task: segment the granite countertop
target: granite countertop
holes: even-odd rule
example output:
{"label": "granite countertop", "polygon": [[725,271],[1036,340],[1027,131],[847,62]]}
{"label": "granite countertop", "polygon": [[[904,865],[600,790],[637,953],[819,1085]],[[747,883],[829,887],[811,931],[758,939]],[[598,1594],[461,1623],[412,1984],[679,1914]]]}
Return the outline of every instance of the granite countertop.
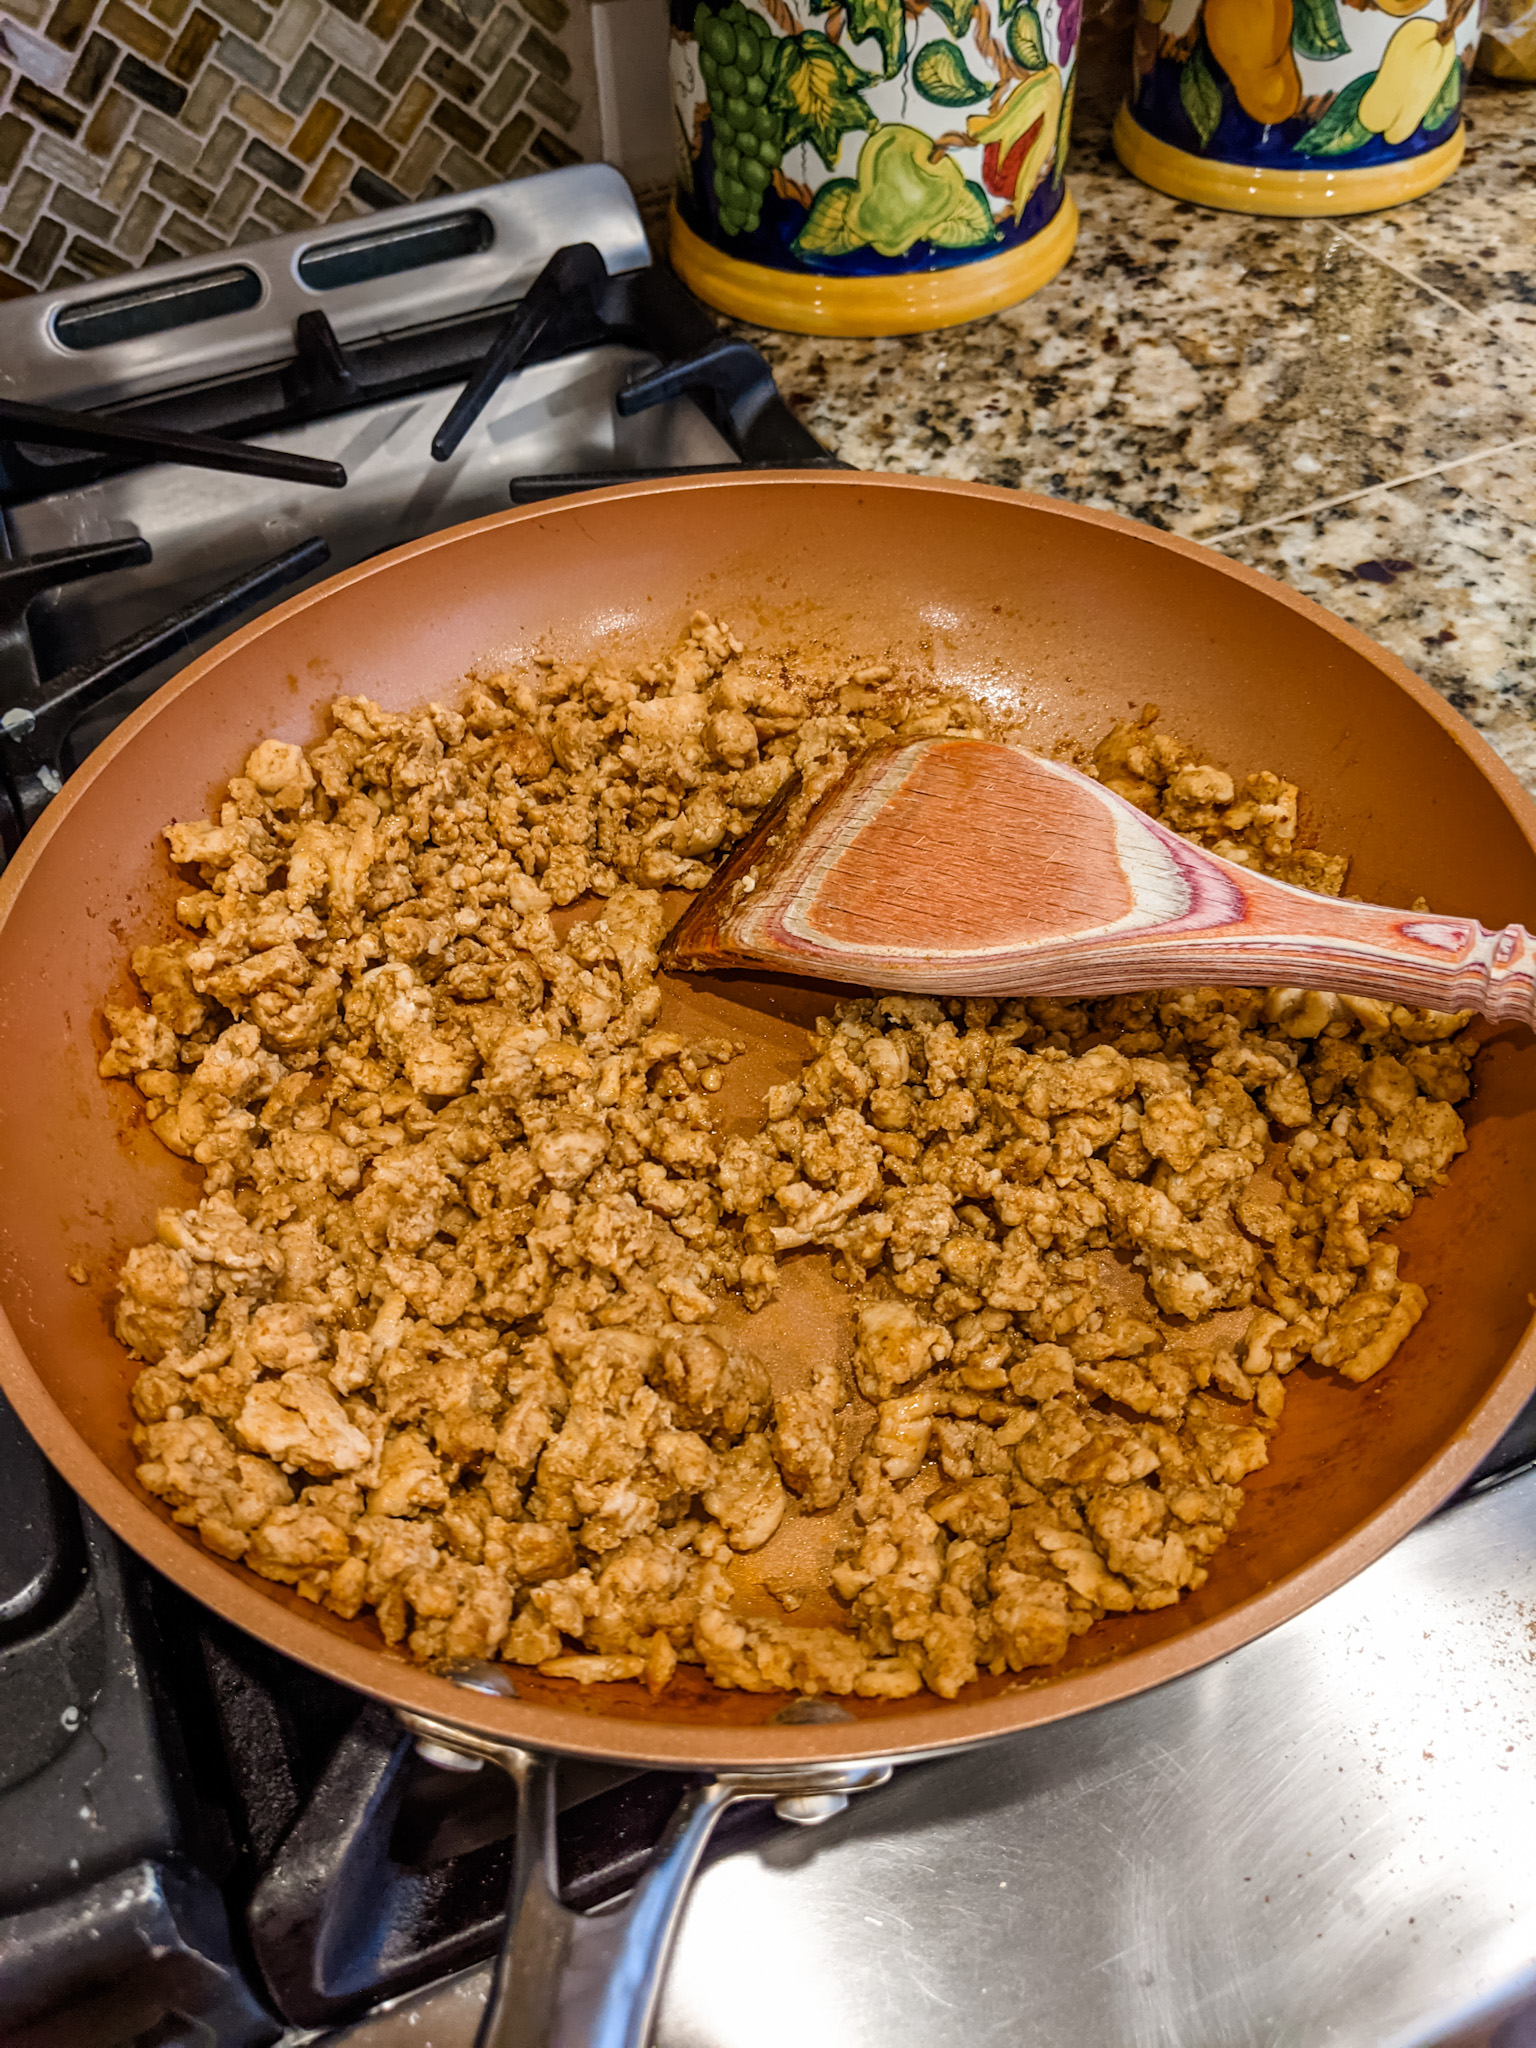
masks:
{"label": "granite countertop", "polygon": [[1469,717],[1536,793],[1536,89],[1475,82],[1467,104],[1468,148],[1462,171],[1435,193],[1398,209],[1343,221],[1270,220],[1198,209],[1143,188],[1117,164],[1107,135],[1120,89],[1114,67],[1100,66],[1100,80],[1080,95],[1069,177],[1083,220],[1074,259],[1053,283],[1014,311],[937,334],[847,342],[744,331],[766,353],[788,402],[831,450],[858,467],[983,480],[1114,510],[1199,541],[1289,583],[1383,643]]}

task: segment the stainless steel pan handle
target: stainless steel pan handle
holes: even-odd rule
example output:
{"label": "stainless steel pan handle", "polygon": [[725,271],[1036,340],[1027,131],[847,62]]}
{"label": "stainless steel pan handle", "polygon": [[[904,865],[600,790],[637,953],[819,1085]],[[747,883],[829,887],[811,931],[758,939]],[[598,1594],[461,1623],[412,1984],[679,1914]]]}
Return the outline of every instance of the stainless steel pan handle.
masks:
{"label": "stainless steel pan handle", "polygon": [[[487,1762],[505,1771],[517,1790],[517,1822],[506,1930],[475,2048],[646,2048],[665,1971],[691,1885],[715,1826],[727,1807],[741,1799],[772,1798],[780,1817],[807,1826],[843,1810],[851,1793],[887,1783],[893,1767],[879,1762],[809,1766],[793,1770],[708,1775],[687,1789],[644,1877],[620,1907],[588,1914],[573,1911],[559,1900],[555,1844],[557,1759],[464,1730],[434,1716],[399,1710],[427,1759],[449,1769],[479,1769]],[[511,1680],[493,1666],[450,1673],[470,1688],[511,1695]]]}

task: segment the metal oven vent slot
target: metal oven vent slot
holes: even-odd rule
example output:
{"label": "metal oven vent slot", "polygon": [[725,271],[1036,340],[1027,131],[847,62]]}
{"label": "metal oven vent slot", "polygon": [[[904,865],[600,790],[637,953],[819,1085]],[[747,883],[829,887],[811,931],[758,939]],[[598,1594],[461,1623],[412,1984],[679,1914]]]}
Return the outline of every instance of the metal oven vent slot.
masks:
{"label": "metal oven vent slot", "polygon": [[313,291],[330,291],[481,253],[494,241],[494,226],[489,216],[478,208],[385,228],[369,234],[329,241],[302,251],[295,268],[301,282]]}
{"label": "metal oven vent slot", "polygon": [[72,351],[84,351],[135,340],[249,310],[260,302],[264,290],[258,272],[242,264],[183,278],[149,283],[135,290],[58,307],[51,322],[53,338]]}

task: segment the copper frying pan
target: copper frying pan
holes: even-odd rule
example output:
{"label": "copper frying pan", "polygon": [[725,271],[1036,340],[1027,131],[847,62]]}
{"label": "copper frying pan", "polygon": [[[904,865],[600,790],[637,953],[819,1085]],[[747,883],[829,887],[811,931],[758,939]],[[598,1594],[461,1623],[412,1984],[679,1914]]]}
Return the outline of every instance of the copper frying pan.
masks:
{"label": "copper frying pan", "polygon": [[[689,1667],[655,1704],[636,1686],[579,1687],[518,1670],[515,1698],[408,1666],[361,1619],[349,1625],[204,1550],[134,1487],[127,1392],[134,1370],[109,1331],[110,1273],[125,1247],[149,1236],[157,1207],[194,1201],[197,1174],[147,1134],[130,1089],[97,1079],[103,996],[124,992],[128,948],[168,925],[177,889],[158,834],[169,818],[198,816],[259,734],[310,740],[332,695],[358,691],[397,709],[449,694],[473,661],[523,654],[657,651],[697,605],[718,613],[755,645],[863,667],[881,660],[997,706],[1039,746],[1090,736],[1151,697],[1174,729],[1235,768],[1279,767],[1303,786],[1307,836],[1356,854],[1350,887],[1372,900],[1470,906],[1491,926],[1536,914],[1536,808],[1472,730],[1390,656],[1314,606],[1201,548],[1109,515],[975,485],[841,473],[695,478],[587,494],[459,527],[365,564],[281,605],[195,663],[120,728],[67,785],[0,885],[0,1385],[65,1478],[128,1543],[185,1589],[275,1647],[389,1703],[441,1739],[529,1777],[535,1756],[561,1752],[720,1774],[688,1804],[630,1946],[631,1989],[577,2022],[556,1990],[503,2000],[497,2040],[641,2042],[655,1964],[713,1812],[742,1791],[779,1793],[801,1819],[900,1760],[1018,1730],[1131,1694],[1222,1655],[1295,1613],[1378,1556],[1468,1475],[1536,1385],[1530,1289],[1536,1261],[1536,1043],[1523,1031],[1499,1034],[1481,1059],[1467,1155],[1399,1235],[1408,1269],[1429,1290],[1431,1310],[1380,1382],[1350,1390],[1307,1368],[1292,1377],[1285,1426],[1206,1587],[1174,1608],[1104,1622],[1046,1675],[980,1681],[955,1701],[850,1702],[838,1719],[800,1720],[782,1697],[716,1692]],[[752,1051],[739,1070],[737,1114],[798,1063],[805,998],[740,984],[676,992],[694,1017],[725,1014]],[[757,1348],[782,1368],[843,1337],[835,1285],[809,1261],[782,1303],[758,1320]],[[521,1860],[523,1965],[543,1969],[588,1938],[542,1894],[538,1831],[529,1829]]]}

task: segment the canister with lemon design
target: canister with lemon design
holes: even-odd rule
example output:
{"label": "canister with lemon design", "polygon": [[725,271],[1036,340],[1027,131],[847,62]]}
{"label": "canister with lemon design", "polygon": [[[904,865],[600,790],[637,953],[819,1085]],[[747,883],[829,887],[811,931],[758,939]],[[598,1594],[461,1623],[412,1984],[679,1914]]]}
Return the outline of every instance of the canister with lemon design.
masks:
{"label": "canister with lemon design", "polygon": [[674,266],[701,298],[738,317],[796,331],[851,335],[907,332],[955,324],[1015,303],[1055,275],[1071,254],[1077,219],[1064,179],[1082,0],[672,0],[671,66],[679,169],[669,248]]}
{"label": "canister with lemon design", "polygon": [[1124,164],[1147,183],[1182,199],[1259,214],[1300,215],[1366,212],[1414,198],[1451,176],[1462,156],[1461,97],[1477,43],[1483,0],[1139,0],[1131,96],[1116,121],[1115,144]]}

